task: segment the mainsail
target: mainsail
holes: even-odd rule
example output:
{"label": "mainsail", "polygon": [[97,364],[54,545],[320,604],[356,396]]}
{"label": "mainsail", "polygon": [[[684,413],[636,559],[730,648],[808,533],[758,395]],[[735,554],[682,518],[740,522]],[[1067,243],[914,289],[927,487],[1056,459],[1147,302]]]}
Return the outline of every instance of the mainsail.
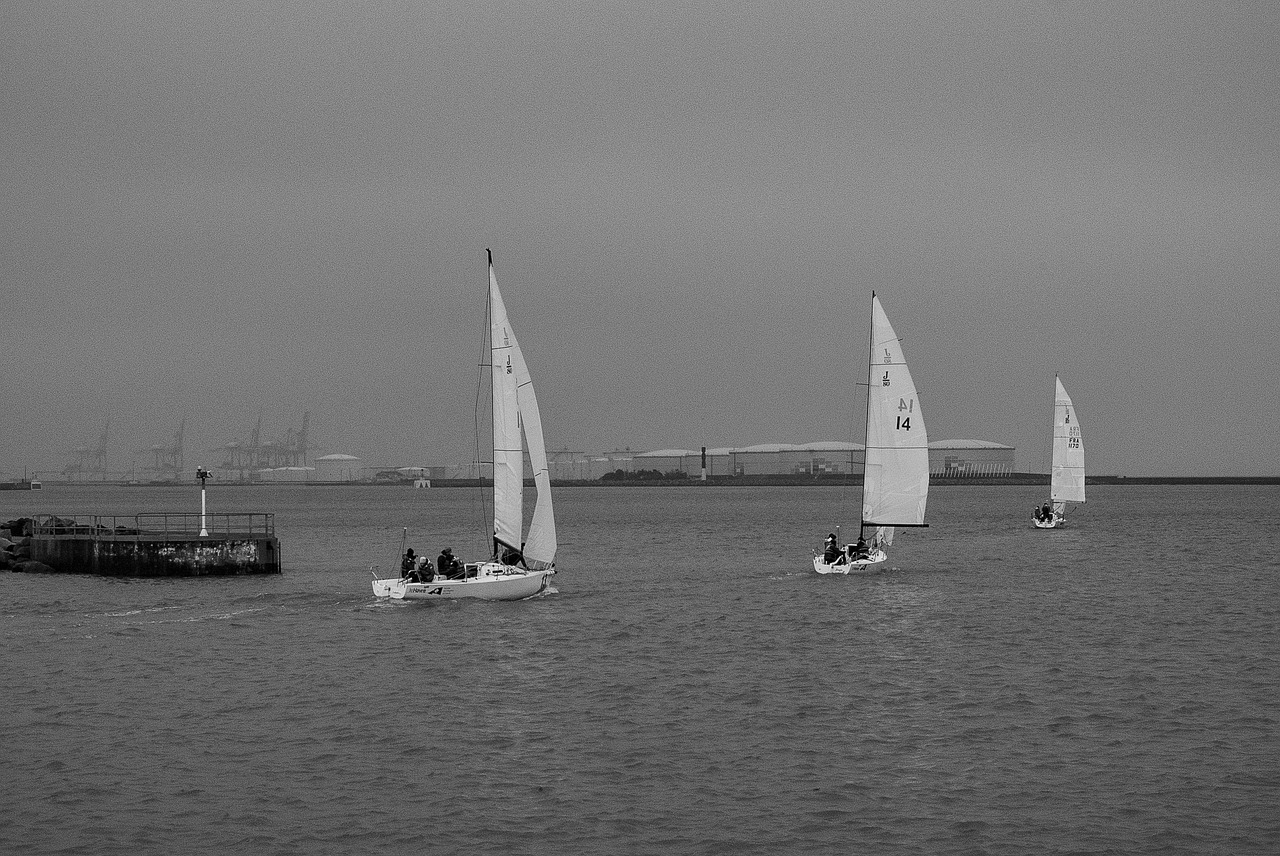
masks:
{"label": "mainsail", "polygon": [[1060,514],[1068,502],[1085,502],[1084,448],[1080,426],[1077,420],[1073,404],[1059,378],[1055,377],[1056,385],[1051,484],[1051,499]]}
{"label": "mainsail", "polygon": [[882,527],[874,540],[889,544],[892,539],[892,526],[923,526],[929,482],[928,439],[916,391],[899,342],[874,292],[870,352],[862,520],[862,525]]}
{"label": "mainsail", "polygon": [[[550,567],[557,548],[549,473],[539,411],[533,386],[521,349],[509,322],[490,258],[489,265],[490,332],[492,372],[494,508],[494,538],[503,544],[522,550],[527,565],[533,569]],[[527,539],[522,541],[523,512],[524,450],[521,427],[528,449],[537,495]]]}

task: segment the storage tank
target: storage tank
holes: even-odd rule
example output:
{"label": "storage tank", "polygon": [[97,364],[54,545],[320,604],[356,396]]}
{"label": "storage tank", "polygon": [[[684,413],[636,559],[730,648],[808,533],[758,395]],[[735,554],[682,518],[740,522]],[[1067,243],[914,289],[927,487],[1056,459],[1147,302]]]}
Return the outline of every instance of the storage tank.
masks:
{"label": "storage tank", "polygon": [[361,459],[354,456],[343,454],[332,454],[316,458],[315,463],[315,480],[321,482],[348,482],[360,480],[363,476],[363,467]]}

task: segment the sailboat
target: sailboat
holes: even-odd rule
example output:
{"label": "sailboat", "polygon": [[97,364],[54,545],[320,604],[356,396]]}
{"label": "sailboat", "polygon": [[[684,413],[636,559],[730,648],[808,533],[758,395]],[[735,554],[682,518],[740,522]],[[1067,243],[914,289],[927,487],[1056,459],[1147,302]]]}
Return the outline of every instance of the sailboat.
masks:
{"label": "sailboat", "polygon": [[[437,567],[430,579],[378,578],[375,570],[372,588],[377,597],[411,600],[441,600],[463,598],[494,600],[520,600],[546,591],[551,576],[555,574],[556,534],[548,465],[538,405],[530,375],[496,282],[491,251],[487,251],[489,280],[488,301],[492,404],[493,454],[493,557],[489,560],[461,563],[448,575]],[[537,497],[527,535],[523,539],[524,452],[527,445]]]}
{"label": "sailboat", "polygon": [[[884,548],[892,544],[895,527],[923,527],[929,480],[928,439],[917,394],[900,345],[877,296],[873,291],[868,371],[868,388],[864,443],[864,475],[858,543],[841,545],[832,533],[822,554],[814,552],[813,565],[818,574],[845,574],[868,573],[888,558]],[[870,543],[865,542],[866,529],[874,529]]]}
{"label": "sailboat", "polygon": [[1068,502],[1085,503],[1084,447],[1081,430],[1072,402],[1059,378],[1055,376],[1056,391],[1055,397],[1050,502],[1034,510],[1033,521],[1036,528],[1054,528],[1065,525],[1065,513]]}

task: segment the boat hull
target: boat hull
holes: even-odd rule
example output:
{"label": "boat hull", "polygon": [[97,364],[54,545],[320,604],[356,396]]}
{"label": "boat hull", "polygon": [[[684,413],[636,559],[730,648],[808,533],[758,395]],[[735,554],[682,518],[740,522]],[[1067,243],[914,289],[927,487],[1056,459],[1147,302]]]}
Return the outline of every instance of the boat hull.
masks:
{"label": "boat hull", "polygon": [[1065,517],[1055,516],[1053,519],[1045,520],[1033,518],[1033,523],[1035,528],[1044,529],[1051,529],[1060,527],[1065,525]]}
{"label": "boat hull", "polygon": [[397,578],[372,580],[374,596],[398,600],[451,600],[469,598],[497,601],[522,600],[542,593],[547,587],[554,570],[526,571],[492,563],[487,563],[476,568],[468,567],[468,579],[440,579],[430,582],[414,582]]}
{"label": "boat hull", "polygon": [[859,559],[852,562],[842,562],[831,564],[826,563],[821,555],[815,555],[813,559],[814,568],[817,573],[825,575],[835,574],[842,575],[872,574],[882,569],[876,567],[887,560],[887,556],[883,550],[875,549],[866,559]]}

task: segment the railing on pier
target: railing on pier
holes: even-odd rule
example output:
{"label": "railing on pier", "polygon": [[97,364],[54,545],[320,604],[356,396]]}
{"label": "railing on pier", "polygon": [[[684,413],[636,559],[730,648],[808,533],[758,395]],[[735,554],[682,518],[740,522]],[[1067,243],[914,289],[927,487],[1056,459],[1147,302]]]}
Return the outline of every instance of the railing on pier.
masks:
{"label": "railing on pier", "polygon": [[[206,537],[217,540],[239,540],[274,537],[274,515],[270,513],[172,513],[160,512],[129,515],[94,515],[90,517],[66,517],[51,515],[38,515],[32,518],[32,537],[39,539],[66,539],[108,541],[188,541]],[[200,535],[202,521],[208,536]]]}

